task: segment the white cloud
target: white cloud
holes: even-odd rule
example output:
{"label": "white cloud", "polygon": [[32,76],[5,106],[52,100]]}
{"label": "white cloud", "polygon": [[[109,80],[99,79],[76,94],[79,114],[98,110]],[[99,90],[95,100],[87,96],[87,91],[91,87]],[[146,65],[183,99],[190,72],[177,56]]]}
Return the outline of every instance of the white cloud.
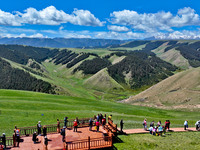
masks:
{"label": "white cloud", "polygon": [[172,28],[173,27],[194,26],[192,25],[199,26],[200,24],[200,20],[199,15],[195,13],[195,10],[190,8],[191,7],[186,7],[182,9],[179,9],[176,15],[174,15],[170,12],[165,12],[163,11],[155,13],[147,13],[139,14],[138,12],[129,10],[118,11],[114,11],[114,12],[110,14],[111,19],[110,20],[111,23],[113,24],[129,26],[136,30],[141,30],[147,32],[155,32],[164,30],[165,31],[173,31]]}
{"label": "white cloud", "polygon": [[30,8],[26,9],[23,13],[19,12],[14,12],[17,14],[14,14],[0,10],[0,25],[19,26],[23,25],[24,24],[28,24],[47,25],[59,25],[63,23],[70,23],[75,25],[90,26],[103,26],[105,22],[102,22],[91,13],[90,11],[86,10],[80,10],[76,9],[70,14],[65,13],[63,10],[58,10],[53,6],[49,6],[42,10],[39,10],[39,11],[34,8]]}
{"label": "white cloud", "polygon": [[123,26],[110,25],[107,27],[109,31],[110,30],[120,32],[124,32],[129,30],[127,27]]}
{"label": "white cloud", "polygon": [[15,26],[19,26],[22,24],[19,22],[19,18],[18,15],[15,15],[8,12],[3,12],[5,11],[0,10],[0,25],[4,25],[8,26],[7,25]]}

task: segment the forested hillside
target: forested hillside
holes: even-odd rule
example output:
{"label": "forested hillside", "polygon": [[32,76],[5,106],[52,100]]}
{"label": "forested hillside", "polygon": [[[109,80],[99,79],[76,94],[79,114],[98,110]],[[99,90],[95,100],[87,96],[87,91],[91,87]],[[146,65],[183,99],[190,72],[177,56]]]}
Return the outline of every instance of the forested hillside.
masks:
{"label": "forested hillside", "polygon": [[[106,48],[87,49],[69,48],[58,49],[17,45],[0,45],[0,57],[7,59],[15,68],[13,68],[9,65],[6,65],[7,68],[3,75],[2,79],[8,77],[13,76],[8,80],[9,84],[4,83],[1,88],[7,88],[20,89],[37,91],[51,93],[52,86],[55,86],[55,93],[60,94],[82,97],[91,97],[99,99],[122,99],[134,94],[135,91],[143,90],[155,84],[172,75],[178,70],[194,67],[200,67],[200,41],[171,41],[161,40],[159,41],[134,41],[126,43],[110,46],[106,50]],[[22,86],[18,84],[19,80],[22,84],[32,82],[32,84]],[[13,82],[11,79],[17,81],[17,83]],[[17,75],[21,72],[21,76]],[[17,71],[14,69],[18,68]]]}
{"label": "forested hillside", "polygon": [[4,60],[0,58],[0,89],[9,89],[24,90],[40,92],[55,94],[54,89],[49,83],[42,81],[44,80],[39,80],[34,77],[32,77],[29,73],[25,72],[22,70],[14,68],[12,68],[10,64]]}

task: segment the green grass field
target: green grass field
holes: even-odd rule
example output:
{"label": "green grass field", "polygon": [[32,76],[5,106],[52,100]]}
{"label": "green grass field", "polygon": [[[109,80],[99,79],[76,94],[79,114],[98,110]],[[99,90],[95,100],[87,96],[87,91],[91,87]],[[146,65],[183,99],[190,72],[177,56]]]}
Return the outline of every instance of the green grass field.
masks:
{"label": "green grass field", "polygon": [[148,124],[153,120],[157,121],[161,120],[163,122],[168,118],[171,122],[171,127],[182,127],[185,119],[188,119],[189,125],[194,126],[196,120],[199,120],[199,116],[198,112],[192,112],[169,110],[164,110],[145,107],[135,106],[107,101],[90,99],[73,97],[66,96],[52,95],[40,93],[32,92],[21,91],[7,90],[0,90],[0,121],[1,119],[0,128],[0,134],[4,132],[8,135],[12,135],[11,134],[15,125],[19,127],[31,126],[35,126],[40,119],[43,125],[48,124],[52,124],[56,123],[56,118],[62,119],[66,116],[73,119],[73,118],[77,117],[81,118],[86,117],[92,117],[100,113],[110,115],[108,114],[113,114],[113,119],[115,123],[119,124],[120,120],[123,119],[125,123],[124,128],[142,128],[142,123],[144,118],[147,118]]}
{"label": "green grass field", "polygon": [[199,137],[200,133],[198,132],[178,132],[174,133],[168,133],[164,136],[155,136],[148,134],[134,134],[126,136],[127,135],[123,135],[117,136],[120,138],[121,142],[115,143],[114,146],[119,150],[161,150],[159,149],[168,150],[196,150],[200,149],[200,139]]}

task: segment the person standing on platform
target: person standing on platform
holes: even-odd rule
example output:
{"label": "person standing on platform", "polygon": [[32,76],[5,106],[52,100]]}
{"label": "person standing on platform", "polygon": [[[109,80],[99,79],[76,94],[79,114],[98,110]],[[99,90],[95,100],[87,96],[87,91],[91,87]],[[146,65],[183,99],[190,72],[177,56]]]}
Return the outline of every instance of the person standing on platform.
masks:
{"label": "person standing on platform", "polygon": [[74,128],[74,131],[72,132],[77,132],[78,124],[77,120],[74,120],[73,124]]}
{"label": "person standing on platform", "polygon": [[45,125],[43,128],[43,136],[46,136],[47,134],[47,129]]}
{"label": "person standing on platform", "polygon": [[6,149],[6,136],[4,132],[3,135],[1,137],[2,142],[4,146],[4,149]]}
{"label": "person standing on platform", "polygon": [[48,139],[46,135],[44,138],[44,140],[45,150],[48,150]]}
{"label": "person standing on platform", "polygon": [[61,130],[61,133],[60,133],[62,136],[62,142],[65,142],[65,137],[66,133],[65,135],[65,127],[66,129],[65,125]]}
{"label": "person standing on platform", "polygon": [[58,118],[57,121],[57,133],[60,133],[60,122]]}
{"label": "person standing on platform", "polygon": [[19,147],[20,139],[20,130],[18,128],[16,131],[16,135],[17,147]]}
{"label": "person standing on platform", "polygon": [[39,137],[41,134],[41,130],[42,126],[41,125],[41,121],[38,121],[37,128]]}
{"label": "person standing on platform", "polygon": [[89,123],[89,131],[91,131],[92,130],[93,122],[92,118],[90,118]]}

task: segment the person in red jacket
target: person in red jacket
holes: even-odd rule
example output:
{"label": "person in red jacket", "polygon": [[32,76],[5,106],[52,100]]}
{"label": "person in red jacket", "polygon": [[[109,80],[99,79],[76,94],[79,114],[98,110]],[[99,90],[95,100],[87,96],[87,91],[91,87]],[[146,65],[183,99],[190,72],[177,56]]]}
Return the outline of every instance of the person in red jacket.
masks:
{"label": "person in red jacket", "polygon": [[97,132],[99,132],[99,126],[100,124],[97,120],[96,123]]}
{"label": "person in red jacket", "polygon": [[77,129],[78,125],[77,120],[75,120],[73,125],[74,127],[74,132],[77,132]]}

